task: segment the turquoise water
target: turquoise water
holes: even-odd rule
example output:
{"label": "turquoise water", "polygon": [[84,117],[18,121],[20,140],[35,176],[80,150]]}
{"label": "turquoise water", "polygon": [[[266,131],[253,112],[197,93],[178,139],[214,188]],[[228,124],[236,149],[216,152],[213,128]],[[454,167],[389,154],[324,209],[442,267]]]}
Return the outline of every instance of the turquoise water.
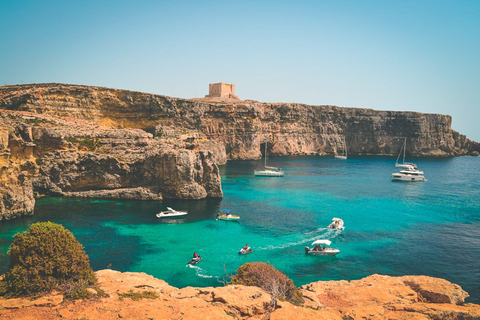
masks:
{"label": "turquoise water", "polygon": [[[15,233],[26,230],[31,223],[39,221],[55,221],[67,227],[85,247],[94,269],[104,269],[110,264],[115,270],[145,272],[178,287],[223,285],[239,266],[248,261],[267,261],[287,274],[298,285],[318,280],[358,279],[374,273],[391,275],[420,274],[444,278],[461,285],[471,295],[470,302],[480,303],[480,158],[466,157],[447,159],[413,159],[425,173],[428,182],[413,183],[391,182],[391,173],[397,171],[392,158],[368,157],[340,160],[316,157],[297,157],[293,158],[271,158],[271,164],[285,168],[286,176],[282,178],[254,178],[255,161],[231,161],[221,168],[224,198],[216,200],[182,201],[129,201],[44,198],[37,201],[35,215],[0,223],[0,273],[4,273],[8,266],[8,257],[6,253]],[[330,239],[333,247],[340,249],[340,254],[332,258],[305,256],[303,247],[320,238]],[[187,218],[168,220],[155,218],[155,213],[168,207],[189,211]],[[242,217],[240,222],[215,221],[214,216],[223,208],[229,208]],[[345,222],[346,229],[342,232],[325,229],[333,217],[341,217]],[[205,259],[196,266],[186,265],[195,250]],[[247,243],[257,251],[240,257],[236,252]]]}

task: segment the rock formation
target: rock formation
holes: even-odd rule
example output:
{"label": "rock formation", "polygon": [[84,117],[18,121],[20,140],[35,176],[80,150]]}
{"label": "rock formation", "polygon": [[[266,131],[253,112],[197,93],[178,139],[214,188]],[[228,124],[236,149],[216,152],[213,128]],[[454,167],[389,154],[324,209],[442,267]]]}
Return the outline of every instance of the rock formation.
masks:
{"label": "rock formation", "polygon": [[144,200],[160,200],[164,198],[199,199],[210,197],[222,197],[219,170],[213,153],[189,142],[189,136],[180,138],[174,130],[170,136],[163,138],[154,138],[152,134],[138,129],[116,129],[77,119],[55,117],[24,112],[0,110],[0,160],[1,164],[0,209],[0,220],[33,213],[34,203],[34,196],[49,195],[81,197],[143,199]]}
{"label": "rock formation", "polygon": [[[111,270],[101,270],[96,273],[99,280],[99,287],[107,292],[109,297],[72,301],[64,301],[62,295],[56,292],[36,299],[0,299],[0,319],[9,319],[162,319],[293,319],[353,319],[480,319],[480,305],[463,303],[468,294],[458,286],[445,280],[422,276],[393,277],[377,275],[354,281],[338,281],[316,282],[300,287],[306,302],[304,306],[295,306],[287,302],[278,302],[277,307],[272,308],[270,295],[260,288],[235,285],[213,288],[200,288],[188,287],[181,289],[170,286],[164,281],[142,273],[122,273]],[[118,294],[131,290],[136,292],[155,291],[160,298],[133,301],[129,298],[120,298]]]}
{"label": "rock formation", "polygon": [[271,155],[332,155],[343,150],[345,141],[350,155],[397,155],[404,139],[407,138],[407,154],[415,156],[438,156],[479,155],[480,145],[451,129],[451,117],[447,115],[387,111],[285,103],[261,103],[249,100],[234,102],[203,101],[198,99],[187,100],[131,91],[75,85],[55,84],[33,84],[0,87],[0,220],[33,213],[34,195],[52,195],[141,199],[154,199],[171,198],[196,199],[222,196],[218,165],[230,159],[259,159],[262,155],[263,145],[267,139]]}

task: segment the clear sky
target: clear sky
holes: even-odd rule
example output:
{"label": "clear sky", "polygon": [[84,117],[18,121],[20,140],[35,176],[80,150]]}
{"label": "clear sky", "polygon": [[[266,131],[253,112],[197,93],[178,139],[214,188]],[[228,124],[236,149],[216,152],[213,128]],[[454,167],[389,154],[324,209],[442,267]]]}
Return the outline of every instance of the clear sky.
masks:
{"label": "clear sky", "polygon": [[216,82],[236,83],[236,93],[242,98],[266,102],[294,102],[370,108],[382,110],[405,110],[453,115],[453,128],[472,139],[480,142],[480,0],[430,0],[407,1],[390,0],[234,1],[188,1],[184,0],[160,1],[100,1],[0,0],[0,85],[9,84],[54,82],[91,85],[134,90],[185,98],[202,97],[208,93],[208,84]]}

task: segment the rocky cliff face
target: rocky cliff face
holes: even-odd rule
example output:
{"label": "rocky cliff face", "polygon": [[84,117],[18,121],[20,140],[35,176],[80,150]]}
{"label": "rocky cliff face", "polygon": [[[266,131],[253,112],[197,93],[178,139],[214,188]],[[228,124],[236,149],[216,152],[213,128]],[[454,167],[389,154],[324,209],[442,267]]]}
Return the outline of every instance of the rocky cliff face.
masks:
{"label": "rocky cliff face", "polygon": [[[447,115],[427,114],[412,112],[377,111],[369,109],[316,106],[288,103],[261,103],[254,101],[246,101],[235,103],[206,102],[197,99],[187,100],[131,91],[73,85],[51,84],[38,85],[8,86],[0,87],[0,108],[11,110],[20,110],[93,121],[113,127],[142,129],[157,128],[167,131],[172,128],[193,130],[224,147],[228,159],[255,159],[261,157],[262,143],[268,138],[269,153],[277,155],[332,155],[342,151],[345,142],[350,155],[397,155],[404,139],[407,138],[407,154],[415,156],[438,156],[477,155],[480,151],[480,145],[451,129],[451,117]],[[217,149],[218,159],[224,159],[223,149]]]}
{"label": "rocky cliff face", "polygon": [[331,155],[342,152],[346,143],[350,155],[397,155],[404,139],[407,138],[407,154],[417,156],[438,156],[479,155],[480,145],[451,129],[451,117],[446,115],[385,111],[327,106],[312,106],[300,104],[272,104],[247,101],[222,103],[196,99],[188,100],[131,91],[63,84],[37,84],[0,87],[0,159],[1,163],[0,220],[31,213],[34,205],[33,195],[52,195],[146,199],[178,198],[193,199],[222,196],[218,166],[230,159],[257,159],[261,157],[265,140],[271,155]]}
{"label": "rocky cliff face", "polygon": [[222,197],[219,170],[212,152],[186,142],[174,132],[167,138],[154,138],[152,134],[138,129],[116,129],[96,124],[88,121],[34,114],[29,112],[9,111],[0,111],[0,160],[1,164],[0,209],[0,220],[33,213],[34,203],[34,196],[49,195],[83,197],[112,198],[124,198],[148,200],[159,200],[166,198],[199,199],[210,197]]}
{"label": "rocky cliff face", "polygon": [[[480,319],[480,305],[464,304],[464,299],[469,295],[458,286],[445,280],[422,276],[394,277],[375,275],[356,281],[321,281],[309,284],[300,288],[306,302],[304,306],[295,306],[287,302],[278,302],[276,308],[272,308],[270,295],[258,287],[233,286],[200,288],[189,287],[181,289],[169,286],[166,282],[142,273],[122,273],[111,270],[97,271],[99,287],[108,293],[110,297],[76,301],[63,301],[63,296],[55,292],[35,300],[27,299],[0,299],[0,318],[5,319],[120,319],[295,319],[339,319]],[[120,299],[119,294],[129,292],[155,291],[160,298],[133,301],[129,298]]]}

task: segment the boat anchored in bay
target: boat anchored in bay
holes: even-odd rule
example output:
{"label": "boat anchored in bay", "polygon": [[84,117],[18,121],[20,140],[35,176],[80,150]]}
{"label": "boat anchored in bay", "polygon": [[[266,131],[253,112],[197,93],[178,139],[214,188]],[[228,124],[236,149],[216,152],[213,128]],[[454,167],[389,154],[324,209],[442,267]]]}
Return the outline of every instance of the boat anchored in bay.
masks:
{"label": "boat anchored in bay", "polygon": [[284,175],[284,171],[280,168],[275,167],[267,166],[267,138],[265,141],[265,157],[264,170],[254,170],[254,174],[255,176],[274,177],[283,177]]}
{"label": "boat anchored in bay", "polygon": [[427,179],[423,176],[424,172],[416,169],[412,166],[411,166],[409,167],[408,167],[404,170],[402,170],[398,173],[392,173],[392,181],[404,181],[408,182],[427,181]]}
{"label": "boat anchored in bay", "polygon": [[[401,148],[395,164],[395,167],[405,168],[407,169],[411,167],[415,169],[417,168],[417,165],[413,163],[405,162],[406,143],[406,139],[407,140],[405,137],[404,142],[404,143]],[[403,161],[402,163],[398,163],[401,154],[403,149]]]}

